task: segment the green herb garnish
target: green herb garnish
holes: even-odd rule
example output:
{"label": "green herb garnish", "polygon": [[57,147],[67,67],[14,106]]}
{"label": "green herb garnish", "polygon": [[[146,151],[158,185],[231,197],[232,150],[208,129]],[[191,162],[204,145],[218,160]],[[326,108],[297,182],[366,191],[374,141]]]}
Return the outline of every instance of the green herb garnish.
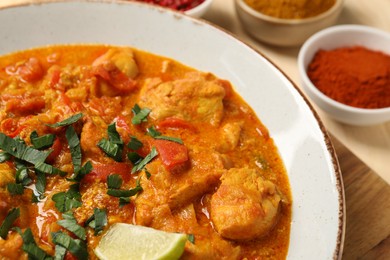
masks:
{"label": "green herb garnish", "polygon": [[0,154],[0,163],[3,163],[11,159],[11,155],[8,153],[4,151],[1,151]]}
{"label": "green herb garnish", "polygon": [[165,140],[175,142],[181,144],[183,144],[183,141],[179,138],[167,136],[162,135],[161,133],[156,130],[154,126],[147,128],[147,131],[148,135],[149,135],[155,139]]}
{"label": "green herb garnish", "polygon": [[193,244],[195,244],[195,236],[192,234],[188,234],[187,237],[188,240]]}
{"label": "green herb garnish", "polygon": [[94,214],[86,220],[85,224],[94,229],[94,234],[95,236],[101,233],[106,225],[107,225],[107,217],[106,212],[104,209],[94,208]]}
{"label": "green herb garnish", "polygon": [[51,260],[54,259],[43,250],[39,247],[37,245],[34,239],[32,232],[30,228],[27,228],[24,233],[22,232],[20,228],[16,227],[17,228],[14,228],[21,236],[23,240],[23,244],[22,249],[28,254],[28,258],[30,259],[45,260]]}
{"label": "green herb garnish", "polygon": [[151,111],[149,108],[143,108],[141,109],[138,104],[135,104],[133,108],[132,107],[132,111],[134,115],[134,116],[132,119],[132,124],[137,125],[147,121],[147,117]]}
{"label": "green herb garnish", "polygon": [[75,130],[73,126],[68,126],[70,127],[67,127],[65,135],[68,142],[69,147],[74,168],[74,171],[77,172],[80,170],[81,166],[82,155],[81,150],[80,141]]}
{"label": "green herb garnish", "polygon": [[132,165],[135,165],[142,161],[143,157],[141,157],[138,153],[134,152],[129,152],[127,155],[128,159],[134,164]]}
{"label": "green herb garnish", "polygon": [[37,163],[44,162],[49,154],[52,152],[50,151],[41,151],[28,146],[23,142],[18,141],[20,140],[13,139],[7,136],[3,133],[0,133],[0,149],[19,159],[23,160],[35,165]]}
{"label": "green herb garnish", "polygon": [[114,122],[108,126],[107,132],[108,134],[108,139],[102,138],[97,145],[110,157],[119,162],[122,161],[122,156],[123,148],[124,144],[119,134],[116,129],[116,123]]}
{"label": "green herb garnish", "polygon": [[82,113],[78,113],[62,121],[58,122],[54,124],[48,124],[49,127],[55,128],[59,127],[66,126],[70,125],[76,122],[81,118],[83,117],[83,115]]}
{"label": "green herb garnish", "polygon": [[57,193],[53,195],[52,199],[55,203],[56,208],[61,212],[66,212],[73,208],[76,208],[81,206],[82,205],[81,200],[81,196],[79,192],[79,185],[77,184],[72,184],[67,192],[63,192]]}
{"label": "green herb garnish", "polygon": [[86,233],[84,228],[78,224],[75,218],[74,217],[72,212],[65,212],[67,213],[63,213],[62,216],[64,219],[57,221],[57,224],[63,227],[74,234],[79,238],[83,240],[86,240]]}
{"label": "green herb garnish", "polygon": [[70,252],[76,257],[79,259],[88,259],[88,255],[87,248],[86,244],[81,240],[72,238],[68,235],[61,231],[57,231],[59,232],[52,232],[51,234],[53,243],[62,247],[63,247]]}
{"label": "green herb garnish", "polygon": [[37,180],[35,186],[35,188],[38,193],[39,199],[43,199],[44,198],[44,194],[46,185],[46,175],[44,173],[40,172],[38,172],[37,175]]}
{"label": "green herb garnish", "polygon": [[44,149],[52,146],[55,139],[55,135],[53,134],[48,134],[40,136],[39,137],[36,131],[34,131],[30,134],[30,138],[31,142],[32,143],[34,148],[40,150],[40,149]]}
{"label": "green herb garnish", "polygon": [[120,175],[116,174],[112,174],[107,177],[107,184],[109,189],[119,189],[121,186],[123,182],[122,177]]}
{"label": "green herb garnish", "polygon": [[2,223],[0,227],[0,236],[2,239],[6,239],[8,232],[11,229],[12,225],[16,219],[20,216],[20,209],[18,208],[12,208],[7,214],[7,215]]}
{"label": "green herb garnish", "polygon": [[81,181],[83,179],[85,175],[89,174],[92,170],[93,169],[92,164],[90,161],[88,161],[79,169],[80,170],[76,172],[67,180],[72,181],[78,182]]}
{"label": "green herb garnish", "polygon": [[127,145],[127,147],[133,150],[137,150],[141,148],[143,145],[143,143],[135,137],[133,136],[131,136],[131,139]]}
{"label": "green herb garnish", "polygon": [[146,165],[147,164],[152,160],[158,155],[158,153],[155,147],[152,147],[152,149],[150,153],[141,161],[135,165],[134,166],[131,172],[132,174],[143,169]]}
{"label": "green herb garnish", "polygon": [[55,253],[54,260],[63,260],[65,258],[66,252],[66,248],[63,247],[59,245],[55,245]]}
{"label": "green herb garnish", "polygon": [[66,172],[62,171],[59,169],[49,164],[42,162],[37,162],[34,167],[36,171],[37,171],[48,174],[52,175],[56,175],[57,174],[61,176],[65,176],[66,174]]}
{"label": "green herb garnish", "polygon": [[23,184],[19,183],[8,183],[7,185],[7,189],[11,195],[20,195],[24,193],[24,188]]}

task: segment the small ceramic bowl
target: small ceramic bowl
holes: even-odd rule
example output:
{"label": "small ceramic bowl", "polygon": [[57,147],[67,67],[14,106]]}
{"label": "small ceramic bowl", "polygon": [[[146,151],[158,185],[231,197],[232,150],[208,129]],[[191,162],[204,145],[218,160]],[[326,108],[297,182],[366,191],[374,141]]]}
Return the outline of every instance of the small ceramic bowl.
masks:
{"label": "small ceramic bowl", "polygon": [[375,28],[359,25],[340,25],[325,29],[315,34],[306,41],[301,48],[298,57],[298,67],[301,79],[301,84],[304,91],[313,102],[330,116],[338,121],[353,125],[369,125],[382,123],[390,120],[390,107],[378,109],[370,109],[358,108],[346,105],[336,101],[330,98],[324,94],[312,83],[307,74],[307,69],[317,51],[321,49],[326,50],[330,50],[342,47],[362,46],[372,50],[380,51],[386,54],[390,55],[390,33],[385,32]]}
{"label": "small ceramic bowl", "polygon": [[247,5],[244,0],[235,0],[235,5],[237,14],[245,30],[255,38],[263,42],[273,45],[291,47],[300,45],[315,32],[335,24],[343,6],[344,0],[337,0],[333,6],[325,12],[313,17],[300,19],[286,19],[269,16],[255,10]]}
{"label": "small ceramic bowl", "polygon": [[191,9],[184,12],[186,14],[193,17],[198,18],[202,17],[207,11],[210,7],[213,1],[214,0],[205,0],[204,2],[197,6]]}

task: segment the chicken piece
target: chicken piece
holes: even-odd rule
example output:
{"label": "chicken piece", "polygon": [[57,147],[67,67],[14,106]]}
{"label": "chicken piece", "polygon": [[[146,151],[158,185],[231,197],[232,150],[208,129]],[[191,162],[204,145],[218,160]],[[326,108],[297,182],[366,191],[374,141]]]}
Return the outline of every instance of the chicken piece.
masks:
{"label": "chicken piece", "polygon": [[149,226],[156,222],[159,215],[155,215],[161,211],[161,207],[168,206],[172,211],[177,210],[188,205],[195,199],[200,197],[204,194],[213,190],[219,182],[219,179],[225,170],[221,159],[218,154],[204,151],[190,151],[190,155],[192,168],[188,171],[177,174],[173,174],[166,170],[160,160],[156,160],[148,164],[147,169],[151,174],[151,179],[142,178],[141,183],[143,190],[137,197],[135,201],[136,205],[136,223],[140,225],[145,225]]}
{"label": "chicken piece", "polygon": [[9,164],[5,163],[0,163],[0,188],[2,188],[6,186],[7,184],[15,181],[15,176],[14,178],[15,170]]}
{"label": "chicken piece", "polygon": [[265,180],[253,169],[244,168],[240,169],[236,168],[232,168],[225,173],[221,178],[221,184],[217,191],[212,196],[210,203],[210,215],[215,228],[220,235],[225,238],[235,240],[249,240],[266,235],[274,226],[278,219],[281,197],[278,193],[276,187],[272,182]]}
{"label": "chicken piece", "polygon": [[95,66],[103,65],[105,68],[109,68],[113,66],[117,68],[128,77],[133,78],[133,79],[137,76],[139,72],[138,67],[135,61],[133,52],[131,48],[112,48],[114,49],[109,49],[106,53],[99,57],[94,61],[92,65]]}
{"label": "chicken piece", "polygon": [[133,51],[129,48],[117,48],[113,49],[110,49],[104,54],[95,60],[92,65],[92,74],[98,76],[98,84],[90,92],[96,96],[115,96],[124,93],[128,93],[135,89],[136,81],[133,79],[138,75],[139,71],[133,55]]}
{"label": "chicken piece", "polygon": [[154,79],[148,80],[142,90],[139,103],[140,107],[147,107],[151,109],[150,118],[157,120],[161,120],[170,117],[180,118],[190,122],[208,122],[215,126],[219,125],[223,115],[223,99],[225,95],[225,90],[221,82],[207,74],[206,73],[187,73],[184,78],[172,81],[164,82]]}
{"label": "chicken piece", "polygon": [[231,151],[235,149],[239,143],[240,138],[242,129],[242,123],[240,122],[235,122],[231,123],[228,123],[224,125],[221,129],[221,136],[219,144],[217,146],[216,150],[217,150],[222,153],[225,153]]}
{"label": "chicken piece", "polygon": [[86,158],[90,158],[103,163],[102,159],[108,159],[102,155],[104,155],[103,151],[97,146],[98,142],[103,138],[106,137],[106,133],[107,125],[100,117],[88,117],[85,124],[83,126],[82,131],[80,137],[80,143],[83,154]]}

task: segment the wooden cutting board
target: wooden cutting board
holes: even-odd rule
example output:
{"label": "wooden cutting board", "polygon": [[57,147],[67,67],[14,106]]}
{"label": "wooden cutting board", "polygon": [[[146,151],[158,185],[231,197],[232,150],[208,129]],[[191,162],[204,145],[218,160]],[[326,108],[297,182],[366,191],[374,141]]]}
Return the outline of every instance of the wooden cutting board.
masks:
{"label": "wooden cutting board", "polygon": [[346,205],[346,229],[343,255],[343,259],[390,259],[390,186],[374,172],[369,168],[336,139],[332,136],[332,141],[336,151],[343,176]]}

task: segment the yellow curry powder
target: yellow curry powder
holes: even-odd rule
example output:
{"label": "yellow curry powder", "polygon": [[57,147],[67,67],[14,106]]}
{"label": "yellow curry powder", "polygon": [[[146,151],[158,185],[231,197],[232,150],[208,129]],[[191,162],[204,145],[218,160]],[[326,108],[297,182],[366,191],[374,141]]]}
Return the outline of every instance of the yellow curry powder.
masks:
{"label": "yellow curry powder", "polygon": [[299,19],[311,17],[318,15],[328,10],[335,4],[336,0],[244,0],[247,5],[260,12],[267,15],[279,18],[292,19]]}

